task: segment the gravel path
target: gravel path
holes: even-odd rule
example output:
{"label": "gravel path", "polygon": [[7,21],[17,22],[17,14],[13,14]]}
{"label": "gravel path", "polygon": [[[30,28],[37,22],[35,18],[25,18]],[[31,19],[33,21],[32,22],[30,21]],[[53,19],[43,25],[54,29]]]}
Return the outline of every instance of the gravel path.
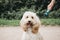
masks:
{"label": "gravel path", "polygon": [[[21,27],[0,27],[0,40],[20,40],[22,35],[20,28]],[[43,38],[43,40],[60,40],[60,27],[56,26],[46,26],[48,27],[43,26],[40,28],[40,32]]]}

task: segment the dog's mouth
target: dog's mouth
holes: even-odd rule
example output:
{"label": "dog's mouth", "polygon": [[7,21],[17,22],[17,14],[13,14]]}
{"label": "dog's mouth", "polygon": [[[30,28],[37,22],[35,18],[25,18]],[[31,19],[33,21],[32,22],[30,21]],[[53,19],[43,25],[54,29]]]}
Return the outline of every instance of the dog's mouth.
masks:
{"label": "dog's mouth", "polygon": [[32,27],[33,25],[33,23],[27,23],[28,28],[29,27]]}

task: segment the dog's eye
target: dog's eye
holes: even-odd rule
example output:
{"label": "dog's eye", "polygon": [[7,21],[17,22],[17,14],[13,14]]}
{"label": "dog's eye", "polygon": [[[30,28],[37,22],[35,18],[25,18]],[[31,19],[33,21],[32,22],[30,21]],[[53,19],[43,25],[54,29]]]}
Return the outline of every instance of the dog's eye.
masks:
{"label": "dog's eye", "polygon": [[28,17],[29,16],[25,17],[28,18]]}
{"label": "dog's eye", "polygon": [[31,18],[34,19],[33,15]]}

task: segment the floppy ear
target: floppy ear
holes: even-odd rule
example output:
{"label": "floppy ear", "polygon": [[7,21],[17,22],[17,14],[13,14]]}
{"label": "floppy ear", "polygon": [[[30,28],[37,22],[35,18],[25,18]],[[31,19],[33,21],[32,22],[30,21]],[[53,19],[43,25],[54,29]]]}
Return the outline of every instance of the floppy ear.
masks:
{"label": "floppy ear", "polygon": [[26,32],[28,29],[26,26],[23,26],[22,29]]}
{"label": "floppy ear", "polygon": [[32,31],[33,33],[37,33],[39,29],[39,28],[41,25],[41,24],[40,20],[37,16],[36,14],[36,21],[37,23],[33,26]]}
{"label": "floppy ear", "polygon": [[23,21],[24,23],[23,17],[20,22],[20,27],[26,32],[28,29],[26,25],[24,25]]}
{"label": "floppy ear", "polygon": [[36,34],[37,32],[38,34],[39,26],[38,24],[37,24],[33,26],[32,29],[32,33]]}

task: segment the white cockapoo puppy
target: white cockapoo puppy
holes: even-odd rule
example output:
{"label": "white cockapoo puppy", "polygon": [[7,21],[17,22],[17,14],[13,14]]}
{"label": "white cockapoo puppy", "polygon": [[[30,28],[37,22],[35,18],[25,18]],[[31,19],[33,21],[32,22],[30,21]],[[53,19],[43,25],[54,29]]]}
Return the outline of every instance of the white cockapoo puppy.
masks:
{"label": "white cockapoo puppy", "polygon": [[40,20],[36,14],[36,13],[28,11],[26,11],[23,16],[20,22],[20,25],[23,31],[22,35],[22,39],[20,40],[42,40],[42,38],[39,32],[39,28],[41,25],[41,24]]}

